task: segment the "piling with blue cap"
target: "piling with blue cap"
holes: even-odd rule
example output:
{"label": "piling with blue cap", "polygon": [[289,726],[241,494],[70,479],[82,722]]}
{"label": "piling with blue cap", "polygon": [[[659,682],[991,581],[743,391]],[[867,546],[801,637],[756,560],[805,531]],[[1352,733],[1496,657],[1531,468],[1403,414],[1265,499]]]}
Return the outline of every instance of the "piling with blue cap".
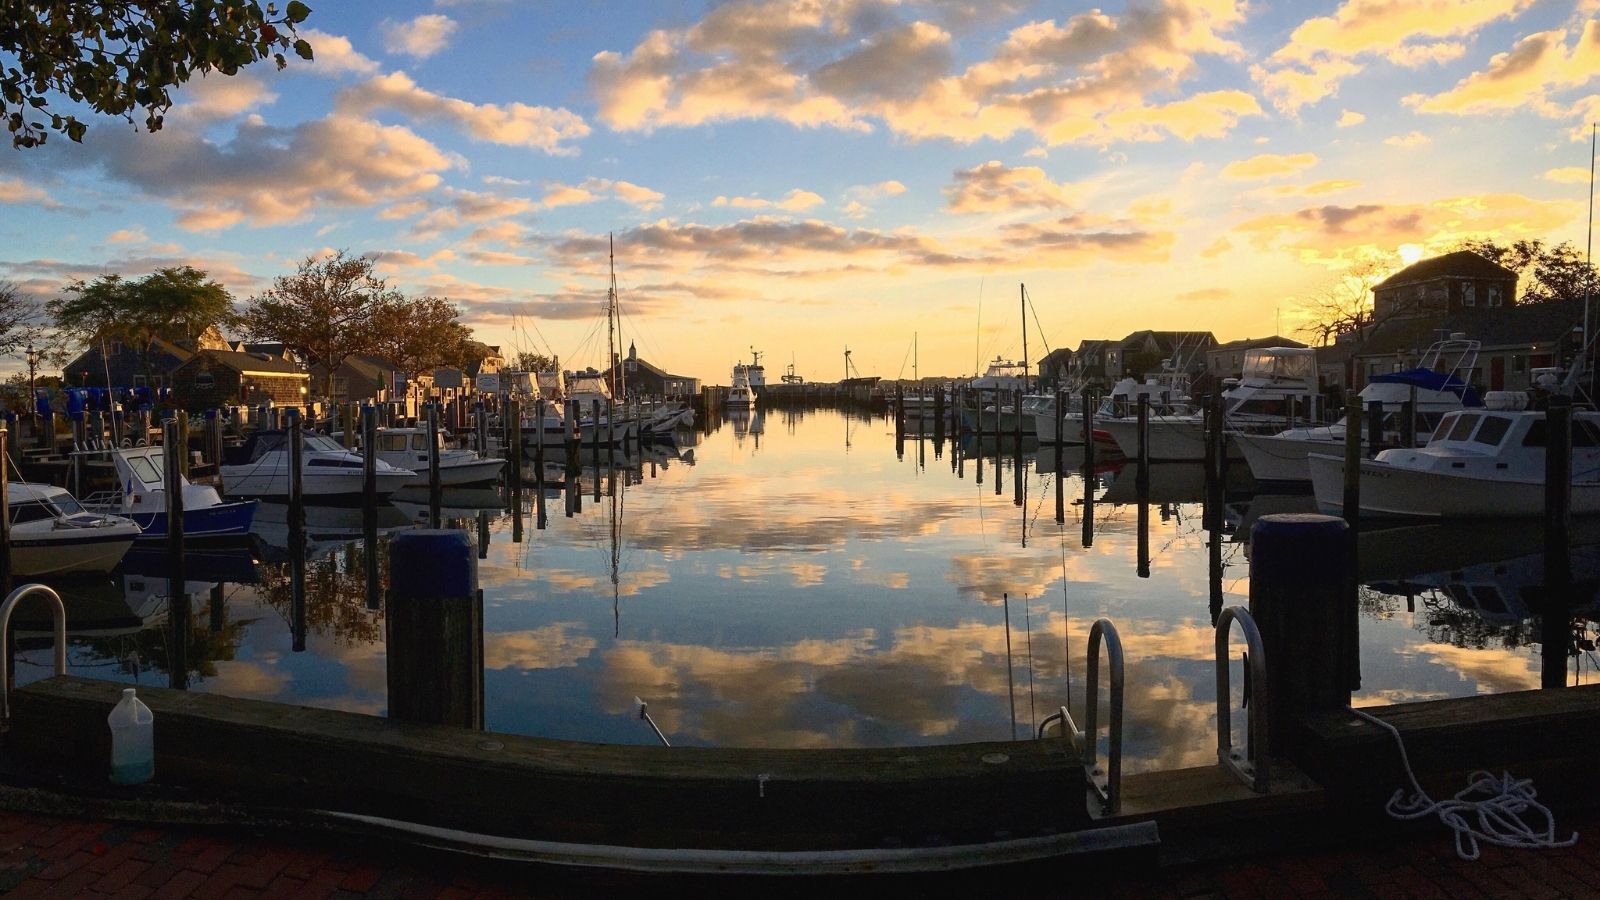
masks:
{"label": "piling with blue cap", "polygon": [[417,529],[397,533],[389,543],[389,585],[386,604],[388,715],[400,720],[474,728],[483,728],[483,688],[482,607],[475,553],[468,533],[459,529]]}
{"label": "piling with blue cap", "polygon": [[1293,746],[1293,720],[1301,713],[1341,709],[1349,705],[1352,690],[1359,687],[1359,662],[1352,534],[1342,518],[1316,514],[1273,514],[1260,517],[1251,530],[1249,610],[1262,636],[1270,700],[1271,747],[1287,750]]}

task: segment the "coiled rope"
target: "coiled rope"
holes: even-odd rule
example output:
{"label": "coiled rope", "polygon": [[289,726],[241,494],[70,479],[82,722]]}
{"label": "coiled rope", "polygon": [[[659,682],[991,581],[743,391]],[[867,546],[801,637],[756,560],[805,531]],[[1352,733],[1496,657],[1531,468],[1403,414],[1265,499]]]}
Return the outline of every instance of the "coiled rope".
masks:
{"label": "coiled rope", "polygon": [[1435,815],[1454,832],[1456,851],[1461,860],[1478,860],[1482,843],[1511,848],[1550,849],[1574,846],[1579,839],[1575,830],[1565,839],[1556,838],[1554,818],[1550,810],[1538,801],[1530,779],[1515,779],[1508,772],[1497,776],[1482,770],[1473,773],[1466,788],[1447,800],[1435,801],[1420,786],[1413,771],[1401,736],[1394,726],[1360,710],[1351,708],[1354,715],[1387,731],[1394,739],[1411,792],[1408,797],[1405,787],[1397,789],[1386,805],[1387,814],[1398,820],[1415,820]]}

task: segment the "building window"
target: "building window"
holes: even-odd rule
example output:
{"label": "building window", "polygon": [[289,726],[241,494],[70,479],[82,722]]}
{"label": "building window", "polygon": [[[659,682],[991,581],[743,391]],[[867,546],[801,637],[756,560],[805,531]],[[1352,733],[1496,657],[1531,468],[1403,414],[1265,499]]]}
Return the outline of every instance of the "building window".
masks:
{"label": "building window", "polygon": [[1486,298],[1486,305],[1490,307],[1497,307],[1501,305],[1501,290],[1499,285],[1491,285],[1487,287]]}
{"label": "building window", "polygon": [[1469,282],[1463,286],[1462,305],[1468,307],[1476,306],[1475,285]]}
{"label": "building window", "polygon": [[196,391],[210,391],[214,389],[215,385],[215,379],[213,374],[207,370],[202,370],[195,377],[194,384]]}
{"label": "building window", "polygon": [[1517,373],[1526,373],[1528,358],[1522,355],[1512,354],[1511,359],[1512,372]]}
{"label": "building window", "polygon": [[122,342],[120,341],[114,340],[110,342],[110,348],[109,353],[113,356],[120,356],[122,353]]}
{"label": "building window", "polygon": [[133,385],[136,387],[142,387],[147,385],[146,377],[143,374],[135,374],[133,377]]}

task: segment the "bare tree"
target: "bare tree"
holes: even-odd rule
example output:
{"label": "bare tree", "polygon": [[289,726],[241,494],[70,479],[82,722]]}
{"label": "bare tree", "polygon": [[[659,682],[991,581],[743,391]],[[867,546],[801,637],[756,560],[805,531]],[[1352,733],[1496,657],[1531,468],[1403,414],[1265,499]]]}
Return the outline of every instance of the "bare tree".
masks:
{"label": "bare tree", "polygon": [[[1370,256],[1356,263],[1316,293],[1302,300],[1299,305],[1307,321],[1295,331],[1317,346],[1328,346],[1341,336],[1359,332],[1380,322],[1380,318],[1375,314],[1372,289],[1393,271],[1396,262],[1391,256]],[[1381,318],[1386,320],[1405,310],[1398,305],[1395,309]]]}

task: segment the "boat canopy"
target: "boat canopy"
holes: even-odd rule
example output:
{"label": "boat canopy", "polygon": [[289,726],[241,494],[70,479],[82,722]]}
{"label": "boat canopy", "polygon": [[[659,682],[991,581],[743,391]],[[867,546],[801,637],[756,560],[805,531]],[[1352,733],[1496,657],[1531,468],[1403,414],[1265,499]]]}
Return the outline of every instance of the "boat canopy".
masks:
{"label": "boat canopy", "polygon": [[1242,380],[1297,380],[1315,383],[1317,370],[1314,348],[1303,348],[1272,347],[1256,349],[1247,351],[1242,370]]}
{"label": "boat canopy", "polygon": [[1398,372],[1375,375],[1369,379],[1371,383],[1392,383],[1418,387],[1419,389],[1451,393],[1461,397],[1463,406],[1474,407],[1482,405],[1481,399],[1474,388],[1453,375],[1419,367]]}

